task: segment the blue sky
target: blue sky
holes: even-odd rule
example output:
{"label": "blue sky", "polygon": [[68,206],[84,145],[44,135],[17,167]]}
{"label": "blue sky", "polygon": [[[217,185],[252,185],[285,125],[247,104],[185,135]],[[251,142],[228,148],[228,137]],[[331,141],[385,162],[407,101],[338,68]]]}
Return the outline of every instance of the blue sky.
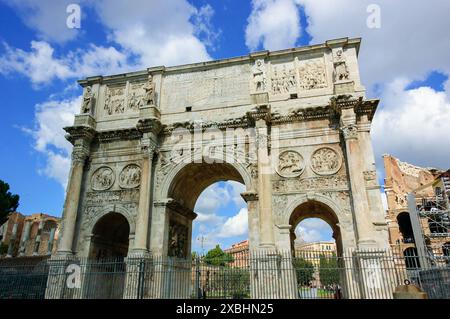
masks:
{"label": "blue sky", "polygon": [[[449,23],[450,2],[433,0],[424,5],[420,0],[404,1],[376,0],[379,10],[380,28],[369,28],[366,22],[370,14],[367,7],[375,1],[357,0],[266,0],[244,1],[229,0],[201,1],[171,0],[163,1],[100,1],[86,0],[78,1],[82,12],[80,29],[68,29],[66,7],[73,1],[31,0],[0,0],[0,85],[3,101],[0,111],[0,179],[7,181],[13,191],[21,196],[19,211],[28,214],[40,212],[61,216],[69,164],[70,146],[64,139],[62,127],[71,124],[73,114],[78,111],[81,91],[75,80],[91,75],[119,73],[159,65],[172,65],[245,55],[252,51],[265,49],[272,50],[323,42],[328,39],[359,36],[363,38],[360,56],[361,76],[369,97],[381,98],[381,103],[373,124],[372,134],[380,182],[384,183],[381,154],[388,153],[417,165],[448,168],[450,155],[447,138],[450,133],[450,80],[450,46]],[[205,213],[220,216],[221,225],[242,220],[242,205],[231,200],[224,205],[220,205]],[[245,238],[245,233],[216,239],[225,244]],[[330,237],[326,229],[316,237],[323,239]],[[215,190],[226,189],[227,184],[217,184]],[[199,233],[202,223],[197,221],[195,230]]]}

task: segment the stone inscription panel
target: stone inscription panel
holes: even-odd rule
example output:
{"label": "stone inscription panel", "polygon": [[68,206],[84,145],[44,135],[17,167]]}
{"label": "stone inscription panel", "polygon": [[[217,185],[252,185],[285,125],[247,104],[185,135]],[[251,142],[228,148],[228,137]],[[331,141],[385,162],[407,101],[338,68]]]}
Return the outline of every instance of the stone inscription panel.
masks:
{"label": "stone inscription panel", "polygon": [[214,69],[210,70],[166,75],[164,79],[164,86],[161,101],[161,107],[163,112],[184,112],[186,106],[191,106],[194,111],[201,109],[205,109],[244,104],[250,103],[250,99],[249,86],[251,73],[249,65],[237,65],[223,68]]}

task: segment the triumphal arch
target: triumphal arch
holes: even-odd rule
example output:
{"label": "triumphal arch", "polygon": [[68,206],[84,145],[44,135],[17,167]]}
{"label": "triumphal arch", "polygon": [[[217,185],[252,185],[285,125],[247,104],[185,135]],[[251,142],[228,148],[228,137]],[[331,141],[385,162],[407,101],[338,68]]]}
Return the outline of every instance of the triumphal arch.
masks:
{"label": "triumphal arch", "polygon": [[358,67],[359,39],[343,38],[321,44],[278,51],[261,51],[240,57],[172,67],[151,67],[146,70],[118,75],[90,77],[79,82],[84,90],[80,114],[75,116],[74,125],[66,128],[67,138],[73,145],[72,162],[63,217],[63,229],[58,251],[59,258],[88,257],[93,258],[117,256],[137,259],[155,255],[183,258],[190,258],[192,223],[197,215],[193,209],[201,192],[212,183],[223,180],[234,180],[246,185],[242,196],[247,203],[250,251],[274,253],[290,249],[295,238],[294,229],[301,220],[310,217],[319,217],[331,224],[340,254],[347,249],[384,249],[388,247],[388,237],[370,136],[371,123],[379,101],[366,98]]}

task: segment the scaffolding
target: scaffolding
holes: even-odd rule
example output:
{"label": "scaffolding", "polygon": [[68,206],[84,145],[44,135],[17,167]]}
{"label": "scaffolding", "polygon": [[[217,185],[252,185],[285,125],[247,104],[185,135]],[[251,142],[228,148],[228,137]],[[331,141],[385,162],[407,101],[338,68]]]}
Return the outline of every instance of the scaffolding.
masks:
{"label": "scaffolding", "polygon": [[[414,236],[415,243],[419,259],[424,268],[428,268],[438,264],[446,263],[450,264],[450,178],[449,174],[443,174],[432,183],[425,185],[408,194],[408,208],[410,215]],[[431,246],[432,240],[439,238],[449,238],[449,244],[445,243],[442,248],[442,252],[438,252]],[[432,186],[436,194],[432,197],[420,197],[416,195],[420,190]],[[425,220],[426,227],[423,222]]]}

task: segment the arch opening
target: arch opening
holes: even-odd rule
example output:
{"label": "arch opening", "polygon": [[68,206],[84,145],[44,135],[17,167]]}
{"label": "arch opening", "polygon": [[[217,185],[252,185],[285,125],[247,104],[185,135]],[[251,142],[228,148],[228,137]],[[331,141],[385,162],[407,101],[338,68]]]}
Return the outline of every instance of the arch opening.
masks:
{"label": "arch opening", "polygon": [[293,261],[296,275],[299,294],[301,298],[342,298],[345,281],[345,274],[341,271],[344,267],[344,261],[342,257],[343,250],[342,241],[338,218],[334,211],[327,205],[318,201],[310,200],[301,204],[295,208],[290,217],[289,222],[291,226],[290,238],[291,242],[291,249],[294,257]]}
{"label": "arch opening", "polygon": [[397,215],[397,222],[399,226],[400,233],[402,234],[404,244],[405,243],[414,243],[414,235],[412,226],[410,216],[408,212],[403,212]]}
{"label": "arch opening", "polygon": [[[197,253],[203,253],[217,244],[219,237],[224,235],[219,228],[226,225],[229,218],[247,219],[246,210],[247,206],[239,194],[246,189],[244,178],[234,165],[227,163],[204,163],[190,163],[184,166],[174,177],[168,190],[168,197],[173,202],[166,207],[169,218],[168,240],[167,255],[171,257],[189,258],[193,249]],[[245,212],[237,211],[235,216],[219,214],[213,210],[226,207],[226,201],[235,200],[237,196],[243,203],[240,208],[245,208]],[[234,198],[232,199],[227,186],[234,185]],[[207,193],[211,196],[206,201],[202,201],[203,193]],[[196,226],[201,223],[205,224],[202,229]],[[222,242],[223,249],[225,244]]]}
{"label": "arch opening", "polygon": [[289,220],[289,224],[291,225],[291,248],[294,253],[295,251],[295,241],[297,238],[295,231],[300,224],[305,220],[310,219],[319,219],[328,224],[331,229],[332,233],[332,237],[336,244],[336,252],[338,256],[342,255],[343,249],[342,245],[342,241],[340,229],[338,225],[339,221],[334,211],[328,206],[320,202],[314,200],[310,200],[296,207],[292,213]]}
{"label": "arch opening", "polygon": [[110,212],[98,220],[94,227],[92,232],[90,252],[90,257],[94,259],[114,258],[121,259],[127,256],[129,243],[130,226],[126,218],[121,214],[114,212]]}
{"label": "arch opening", "polygon": [[403,252],[405,263],[406,269],[416,269],[420,268],[420,263],[417,250],[415,247],[407,247]]}

